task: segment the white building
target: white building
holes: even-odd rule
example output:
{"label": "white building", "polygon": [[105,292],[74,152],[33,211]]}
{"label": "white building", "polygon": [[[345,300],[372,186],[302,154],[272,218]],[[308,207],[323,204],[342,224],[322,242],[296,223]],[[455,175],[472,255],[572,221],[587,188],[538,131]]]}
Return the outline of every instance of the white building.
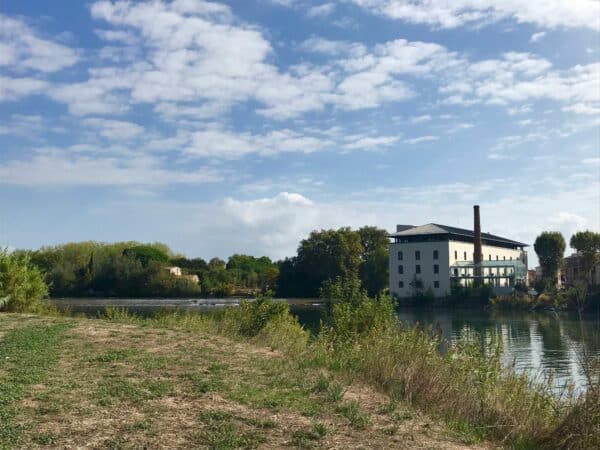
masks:
{"label": "white building", "polygon": [[173,275],[177,277],[181,277],[182,276],[182,272],[180,267],[176,266],[168,266],[163,268],[165,269],[164,270],[169,272],[172,276]]}
{"label": "white building", "polygon": [[[436,297],[444,297],[450,295],[452,282],[465,286],[476,283],[491,284],[496,292],[510,291],[517,282],[526,283],[527,273],[527,254],[525,250],[526,244],[486,233],[479,233],[481,252],[479,260],[475,257],[475,248],[478,235],[475,231],[437,224],[428,224],[420,226],[397,225],[397,232],[389,235],[393,241],[390,245],[390,293],[400,298],[412,298],[418,290],[425,291],[431,288]],[[475,206],[475,229],[479,228],[479,209]]]}

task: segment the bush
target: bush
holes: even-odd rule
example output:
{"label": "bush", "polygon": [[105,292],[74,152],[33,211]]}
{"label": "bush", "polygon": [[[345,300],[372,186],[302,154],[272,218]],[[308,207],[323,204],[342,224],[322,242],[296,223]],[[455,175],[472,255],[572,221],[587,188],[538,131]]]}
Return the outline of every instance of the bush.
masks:
{"label": "bush", "polygon": [[31,265],[29,257],[23,254],[9,254],[6,249],[0,250],[0,311],[19,312],[40,312],[45,306],[42,301],[48,294],[48,289],[39,270]]}
{"label": "bush", "polygon": [[490,300],[490,306],[501,309],[530,309],[533,304],[532,300],[526,295],[515,292],[505,295],[500,295]]}
{"label": "bush", "polygon": [[[362,298],[360,302],[339,300],[333,305],[331,323],[322,330],[314,345],[313,358],[316,364],[322,364],[332,370],[347,372],[400,397],[428,412],[444,419],[468,423],[488,437],[513,443],[542,442],[560,421],[569,404],[554,397],[549,385],[532,385],[526,375],[517,375],[512,369],[501,366],[501,341],[488,339],[483,349],[478,335],[465,335],[452,344],[444,354],[440,353],[441,338],[429,329],[402,327],[387,299]],[[343,287],[335,287],[337,292],[343,291]]]}
{"label": "bush", "polygon": [[335,281],[327,281],[321,289],[321,296],[325,298],[327,306],[324,325],[325,329],[331,331],[331,335],[342,342],[353,339],[373,329],[383,329],[395,324],[394,301],[387,295],[381,295],[375,298],[370,298],[365,290],[361,289],[361,282],[357,278],[345,281],[339,278]]}

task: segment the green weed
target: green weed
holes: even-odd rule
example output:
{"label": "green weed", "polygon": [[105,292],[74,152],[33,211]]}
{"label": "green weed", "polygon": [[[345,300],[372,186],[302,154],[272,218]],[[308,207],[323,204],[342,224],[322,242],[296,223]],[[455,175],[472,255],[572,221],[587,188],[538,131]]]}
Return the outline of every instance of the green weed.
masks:
{"label": "green weed", "polygon": [[359,404],[356,400],[352,400],[345,403],[337,407],[336,411],[349,420],[352,427],[358,429],[362,429],[366,428],[371,424],[371,420],[368,414],[361,409]]}

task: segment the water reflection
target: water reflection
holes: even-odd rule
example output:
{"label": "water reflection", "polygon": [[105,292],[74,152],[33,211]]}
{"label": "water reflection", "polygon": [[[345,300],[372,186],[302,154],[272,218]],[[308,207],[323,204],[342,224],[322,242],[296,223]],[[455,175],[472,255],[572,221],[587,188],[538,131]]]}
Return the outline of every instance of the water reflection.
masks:
{"label": "water reflection", "polygon": [[587,359],[600,357],[600,321],[592,316],[585,316],[580,319],[577,315],[566,314],[528,313],[521,312],[517,313],[459,310],[414,310],[403,308],[397,312],[402,321],[410,325],[417,323],[439,325],[443,331],[443,336],[450,341],[454,341],[463,333],[477,333],[483,345],[494,337],[501,339],[503,346],[503,364],[513,366],[520,373],[526,372],[533,380],[541,381],[550,377],[557,391],[570,384],[577,390],[584,388],[586,381],[582,363]]}

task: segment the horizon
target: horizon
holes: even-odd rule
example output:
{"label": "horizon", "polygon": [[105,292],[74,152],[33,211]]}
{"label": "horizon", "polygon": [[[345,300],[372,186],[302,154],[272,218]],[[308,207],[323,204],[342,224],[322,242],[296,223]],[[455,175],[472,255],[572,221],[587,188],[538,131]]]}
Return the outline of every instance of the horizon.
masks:
{"label": "horizon", "polygon": [[0,11],[0,246],[28,249],[82,240],[164,242],[176,253],[207,259],[239,253],[280,259],[294,255],[299,242],[313,230],[371,225],[393,232],[399,223],[437,223],[472,229],[472,204],[480,204],[482,231],[529,244],[530,267],[537,265],[533,242],[542,231],[560,231],[568,242],[574,231],[600,230],[600,3],[590,0],[576,3],[516,1],[508,5],[467,0],[451,7],[439,0],[430,1],[354,0],[343,1],[261,0],[245,3],[180,0],[133,3],[98,1],[67,6],[41,2],[2,3]]}

